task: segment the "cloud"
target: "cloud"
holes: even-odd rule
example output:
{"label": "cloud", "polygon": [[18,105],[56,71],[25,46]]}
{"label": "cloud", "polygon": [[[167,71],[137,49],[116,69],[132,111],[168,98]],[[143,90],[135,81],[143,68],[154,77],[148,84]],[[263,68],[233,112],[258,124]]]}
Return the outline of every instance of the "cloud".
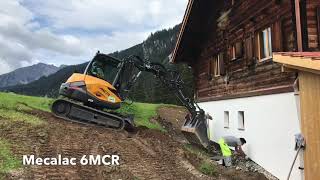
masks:
{"label": "cloud", "polygon": [[33,21],[35,15],[30,11],[21,5],[19,0],[12,0],[10,1],[0,1],[0,6],[4,9],[0,11],[0,50],[1,74],[23,66],[31,64],[39,61],[34,59],[37,52],[43,49],[54,52],[54,53],[65,54],[76,56],[83,54],[84,50],[75,39],[70,36],[60,36],[51,32],[50,29],[43,28],[35,30],[33,29],[39,27],[39,23]]}
{"label": "cloud", "polygon": [[81,63],[90,59],[97,50],[107,53],[127,48],[142,42],[151,32],[165,28],[171,27],[181,22],[187,2],[187,0],[178,0],[174,1],[168,0],[123,0],[119,1],[109,0],[48,0],[44,1],[34,0],[12,0],[8,1],[0,1],[0,7],[2,7],[0,14],[0,64],[1,62],[0,74],[10,71],[17,68],[39,62],[49,63],[58,65],[65,64],[74,64]]}
{"label": "cloud", "polygon": [[0,74],[4,74],[10,72],[12,68],[11,66],[10,68],[10,66],[7,62],[2,59],[0,59],[0,65],[1,63],[0,70]]}
{"label": "cloud", "polygon": [[0,34],[8,40],[16,42],[22,44],[27,48],[31,50],[46,49],[61,53],[73,55],[77,55],[83,51],[76,46],[81,42],[71,35],[67,36],[58,36],[54,34],[47,29],[42,29],[34,31],[31,31],[23,26],[16,24],[8,24],[0,28]]}
{"label": "cloud", "polygon": [[168,0],[123,0],[119,1],[109,0],[70,0],[68,1],[62,0],[47,1],[29,0],[28,1],[32,6],[30,7],[38,16],[45,17],[55,29],[80,28],[88,30],[106,29],[110,29],[114,30],[126,28],[131,31],[134,30],[141,30],[146,28],[162,28],[175,25],[182,20],[182,17],[186,6],[187,0],[174,0],[176,1]]}
{"label": "cloud", "polygon": [[28,22],[33,19],[33,13],[24,7],[19,3],[22,1],[18,0],[11,0],[7,1],[0,1],[0,7],[2,7],[0,12],[1,22],[0,20],[0,25],[5,25],[9,23],[24,24]]}

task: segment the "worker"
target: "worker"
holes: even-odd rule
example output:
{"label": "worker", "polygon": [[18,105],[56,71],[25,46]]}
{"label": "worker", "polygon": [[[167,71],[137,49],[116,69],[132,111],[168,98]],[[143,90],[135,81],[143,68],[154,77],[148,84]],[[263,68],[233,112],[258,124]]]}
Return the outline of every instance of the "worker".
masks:
{"label": "worker", "polygon": [[99,79],[104,79],[104,74],[103,67],[102,63],[98,61],[94,61],[92,65],[91,73],[96,77],[101,78]]}
{"label": "worker", "polygon": [[232,153],[230,147],[234,147],[236,152],[237,153],[241,156],[247,159],[247,157],[243,151],[242,149],[242,145],[246,144],[246,140],[243,138],[237,138],[233,136],[225,136],[221,138],[220,139],[218,143],[220,147],[223,157],[223,162],[226,167],[228,167],[232,165],[232,157],[231,159]]}

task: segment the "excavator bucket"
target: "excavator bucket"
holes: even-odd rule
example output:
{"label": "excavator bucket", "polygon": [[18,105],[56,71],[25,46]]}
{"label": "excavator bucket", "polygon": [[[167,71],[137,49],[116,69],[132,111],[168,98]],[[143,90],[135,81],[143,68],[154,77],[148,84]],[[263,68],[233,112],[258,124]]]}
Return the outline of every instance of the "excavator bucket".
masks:
{"label": "excavator bucket", "polygon": [[207,132],[207,125],[205,116],[202,114],[197,114],[193,119],[191,115],[187,115],[185,119],[185,122],[181,129],[182,132],[185,137],[190,143],[195,145],[202,146],[205,148],[207,148],[209,144],[209,140]]}

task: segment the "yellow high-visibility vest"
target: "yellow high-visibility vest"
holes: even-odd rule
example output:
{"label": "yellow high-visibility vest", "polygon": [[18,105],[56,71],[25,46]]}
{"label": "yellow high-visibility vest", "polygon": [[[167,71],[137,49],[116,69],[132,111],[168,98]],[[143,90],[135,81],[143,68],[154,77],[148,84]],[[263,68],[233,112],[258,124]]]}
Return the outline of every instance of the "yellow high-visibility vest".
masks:
{"label": "yellow high-visibility vest", "polygon": [[222,153],[224,157],[228,157],[232,155],[232,152],[228,145],[226,144],[224,139],[222,138],[221,138],[218,143],[220,146]]}

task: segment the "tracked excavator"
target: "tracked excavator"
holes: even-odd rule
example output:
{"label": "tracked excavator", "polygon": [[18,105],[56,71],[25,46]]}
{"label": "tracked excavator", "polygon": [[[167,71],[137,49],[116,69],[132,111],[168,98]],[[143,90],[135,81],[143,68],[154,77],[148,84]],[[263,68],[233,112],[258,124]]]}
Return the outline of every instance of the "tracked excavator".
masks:
{"label": "tracked excavator", "polygon": [[190,113],[185,118],[185,122],[181,130],[184,135],[190,143],[200,145],[207,148],[209,143],[207,132],[206,117],[204,110],[200,108],[194,100],[185,96],[184,91],[184,84],[178,72],[166,69],[163,65],[142,59],[138,56],[130,56],[121,60],[102,53],[98,52],[92,60],[88,64],[84,73],[74,73],[66,82],[61,85],[59,92],[61,97],[53,103],[51,109],[54,115],[69,121],[86,124],[92,124],[113,129],[132,131],[135,127],[134,122],[132,117],[127,117],[113,111],[120,108],[122,103],[127,99],[130,91],[139,77],[144,72],[151,73],[162,82],[164,86],[168,88],[181,102]]}

